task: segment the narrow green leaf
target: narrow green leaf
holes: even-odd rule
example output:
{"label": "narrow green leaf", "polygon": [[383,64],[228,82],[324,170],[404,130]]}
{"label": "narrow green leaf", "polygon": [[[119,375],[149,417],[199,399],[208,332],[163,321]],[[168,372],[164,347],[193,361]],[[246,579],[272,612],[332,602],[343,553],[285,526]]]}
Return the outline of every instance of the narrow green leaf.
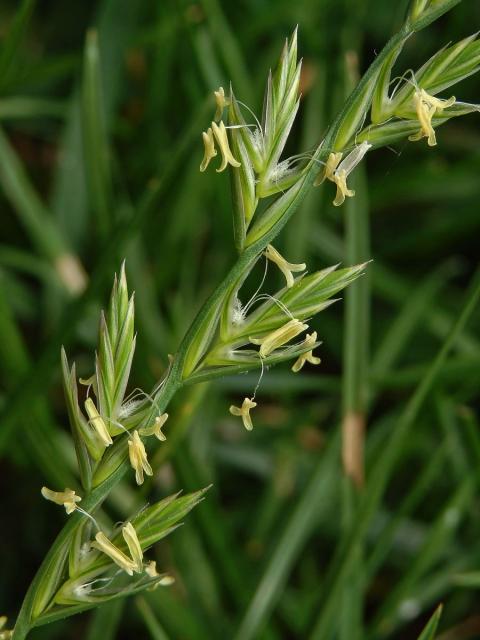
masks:
{"label": "narrow green leaf", "polygon": [[22,40],[28,27],[36,4],[36,0],[23,0],[14,17],[12,23],[7,30],[0,51],[0,87],[7,85],[12,76],[14,69],[14,62],[18,54],[18,50]]}
{"label": "narrow green leaf", "polygon": [[110,164],[110,153],[107,135],[102,90],[101,70],[97,32],[91,29],[87,34],[84,56],[84,69],[82,93],[83,126],[85,157],[85,164],[91,202],[100,234],[105,238],[111,225],[113,209],[112,182]]}
{"label": "narrow green leaf", "polygon": [[21,96],[3,97],[0,100],[0,119],[5,120],[16,120],[40,118],[46,117],[63,119],[66,114],[66,106],[64,102],[60,100],[25,97]]}
{"label": "narrow green leaf", "polygon": [[437,628],[439,623],[443,608],[443,604],[440,604],[432,616],[424,629],[418,638],[418,640],[434,640],[436,633]]}
{"label": "narrow green leaf", "polygon": [[66,252],[66,244],[50,215],[31,183],[21,162],[4,133],[0,130],[0,183],[7,197],[10,201],[33,243],[43,255],[53,262]]}
{"label": "narrow green leaf", "polygon": [[475,589],[480,589],[480,571],[472,571],[455,575],[453,579],[455,584],[461,587]]}
{"label": "narrow green leaf", "polygon": [[[166,633],[162,628],[150,606],[145,599],[141,597],[137,597],[135,601],[138,611],[143,620],[152,640],[169,640],[169,639]],[[100,637],[99,640],[103,640]]]}
{"label": "narrow green leaf", "polygon": [[351,564],[354,560],[359,536],[364,536],[383,496],[389,479],[398,459],[398,454],[416,420],[418,414],[452,347],[477,305],[480,295],[480,284],[477,273],[472,279],[472,285],[467,295],[462,311],[443,344],[403,411],[390,438],[370,474],[369,489],[362,501],[355,524],[346,543],[341,546],[337,558],[332,567],[333,579],[330,575],[329,591],[312,633],[312,640],[322,640],[330,636],[337,598],[350,571]]}
{"label": "narrow green leaf", "polygon": [[121,622],[121,618],[125,603],[125,599],[117,599],[96,609],[92,616],[91,620],[85,640],[115,640]]}

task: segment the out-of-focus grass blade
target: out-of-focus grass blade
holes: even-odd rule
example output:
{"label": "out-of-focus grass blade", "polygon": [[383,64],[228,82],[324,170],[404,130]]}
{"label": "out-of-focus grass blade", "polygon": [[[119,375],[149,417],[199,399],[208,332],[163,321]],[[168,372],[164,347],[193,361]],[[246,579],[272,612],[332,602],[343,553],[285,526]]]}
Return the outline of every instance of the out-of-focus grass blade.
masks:
{"label": "out-of-focus grass blade", "polygon": [[480,571],[471,571],[457,574],[453,579],[455,584],[462,587],[476,589],[480,589]]}
{"label": "out-of-focus grass blade", "polygon": [[181,595],[172,588],[160,591],[160,598],[158,591],[151,594],[145,593],[143,597],[145,598],[162,626],[164,627],[169,638],[174,639],[178,638],[201,639],[209,636],[210,629],[207,631],[205,624],[189,605],[184,592]]}
{"label": "out-of-focus grass blade", "polygon": [[463,428],[466,432],[466,438],[468,445],[468,449],[474,468],[476,471],[477,484],[480,484],[480,426],[478,420],[473,411],[469,407],[463,406],[458,409],[458,414],[460,421],[464,424]]}
{"label": "out-of-focus grass blade", "polygon": [[135,600],[135,604],[138,612],[142,619],[149,633],[152,640],[169,640],[169,637],[161,626],[154,613],[145,598],[138,596]]}
{"label": "out-of-focus grass blade", "polygon": [[118,629],[121,621],[121,617],[126,603],[125,599],[118,599],[108,603],[104,604],[96,609],[92,615],[90,624],[84,640],[114,640],[117,636]]}
{"label": "out-of-focus grass blade", "polygon": [[[37,398],[30,408],[29,417],[22,422],[26,423],[24,437],[20,441],[25,449],[29,451],[31,457],[49,480],[54,484],[60,486],[73,486],[75,481],[66,461],[58,438],[59,434],[53,425],[53,419],[44,398]],[[17,380],[31,367],[29,355],[15,321],[3,287],[3,278],[0,272],[0,334],[2,338],[2,356],[0,360],[0,374],[6,389],[12,388]],[[53,459],[57,461],[55,465],[50,464]]]}
{"label": "out-of-focus grass blade", "polygon": [[29,24],[35,5],[36,0],[23,0],[16,14],[0,49],[0,92],[8,82],[13,71],[14,61],[17,54],[19,46]]}
{"label": "out-of-focus grass blade", "polygon": [[[342,400],[342,528],[346,535],[354,524],[364,480],[364,447],[369,386],[370,316],[370,282],[368,265],[365,276],[352,283],[345,293],[345,305],[343,351]],[[364,167],[358,167],[353,183],[359,194],[346,203],[345,219],[346,237],[346,264],[367,261],[370,257],[370,215],[368,203],[368,188]],[[360,540],[350,578],[345,585],[341,601],[341,613],[339,617],[339,636],[341,640],[357,640],[363,637],[364,563],[364,549]]]}
{"label": "out-of-focus grass blade", "polygon": [[[215,495],[214,493],[195,511],[195,518],[199,523],[204,533],[204,538],[210,547],[212,555],[216,558],[216,565],[221,573],[225,587],[240,607],[243,602],[245,591],[245,578],[242,574],[239,558],[231,554],[234,543],[229,534],[228,528],[222,524],[221,510],[215,504]],[[201,486],[201,484],[209,482],[209,478],[203,477],[195,460],[191,454],[184,448],[181,453],[176,454],[175,463],[182,484],[187,490],[191,488]]]}
{"label": "out-of-focus grass blade", "polygon": [[5,134],[0,130],[0,184],[11,203],[36,248],[52,263],[60,279],[68,290],[72,293],[78,294],[83,290],[86,284],[86,277],[78,258],[72,254],[68,247],[67,243],[51,215],[44,205],[30,181],[20,160],[12,148]]}
{"label": "out-of-focus grass blade", "polygon": [[[429,367],[429,363],[425,362],[403,368],[386,374],[379,378],[371,376],[378,388],[385,389],[391,389],[414,386],[424,376]],[[449,381],[454,382],[463,376],[474,375],[478,369],[480,361],[480,357],[476,355],[472,357],[463,356],[450,358],[444,365],[438,376],[438,381],[444,382]]]}
{"label": "out-of-focus grass blade", "polygon": [[[71,95],[66,125],[60,141],[63,161],[58,163],[54,177],[51,204],[52,210],[61,227],[67,234],[76,248],[84,242],[91,243],[91,232],[87,212],[87,193],[82,136],[82,115],[80,86],[75,86]],[[96,26],[99,36],[102,85],[103,90],[102,97],[107,129],[109,131],[111,121],[125,86],[125,51],[132,40],[136,31],[139,9],[141,4],[140,0],[130,0],[127,4],[122,0],[106,0],[96,4],[100,7]]]}
{"label": "out-of-focus grass blade", "polygon": [[327,496],[331,499],[335,491],[337,480],[337,459],[339,448],[339,439],[334,437],[320,460],[311,476],[308,484],[293,510],[288,521],[279,538],[266,565],[235,636],[235,640],[251,640],[258,637],[281,593],[293,565],[296,561],[306,539],[316,522],[321,518],[322,510],[326,508],[328,503]]}
{"label": "out-of-focus grass blade", "polygon": [[444,439],[447,444],[448,454],[452,470],[456,477],[458,482],[462,481],[464,477],[475,472],[475,467],[468,458],[467,451],[461,435],[457,418],[455,414],[455,406],[451,400],[441,395],[436,399],[436,413],[439,424],[444,434]]}
{"label": "out-of-focus grass blade", "polygon": [[5,120],[13,120],[49,117],[56,118],[64,118],[66,113],[66,107],[64,102],[60,100],[47,99],[27,97],[18,97],[0,98],[0,119]]}
{"label": "out-of-focus grass blade", "polygon": [[213,37],[220,52],[235,90],[244,102],[251,103],[252,99],[252,91],[246,64],[243,58],[242,49],[245,45],[240,47],[235,36],[226,19],[219,0],[202,0],[201,3],[206,14]]}
{"label": "out-of-focus grass blade", "polygon": [[378,632],[384,637],[398,624],[399,613],[404,602],[408,599],[415,586],[433,565],[441,561],[446,554],[447,549],[454,539],[455,532],[469,506],[472,495],[473,483],[471,478],[467,477],[462,484],[446,504],[442,511],[430,525],[426,539],[409,564],[408,567],[384,601],[373,625],[374,630],[374,637]]}
{"label": "out-of-focus grass blade", "polygon": [[176,560],[181,574],[185,576],[184,584],[188,592],[190,601],[195,603],[195,607],[202,611],[205,620],[215,624],[217,630],[216,637],[221,637],[220,629],[225,629],[225,606],[222,602],[222,590],[217,570],[219,565],[218,559],[212,562],[212,557],[208,554],[199,532],[187,525],[181,528],[176,534],[174,544]]}
{"label": "out-of-focus grass blade", "polygon": [[60,226],[76,248],[81,246],[87,232],[88,221],[87,214],[87,202],[88,198],[86,181],[82,134],[80,91],[75,86],[67,110],[65,127],[59,138],[59,144],[62,154],[62,162],[58,163],[54,173],[50,204],[54,216]]}
{"label": "out-of-focus grass blade", "polygon": [[[403,306],[389,327],[378,347],[373,357],[371,367],[371,374],[374,379],[381,380],[384,375],[391,370],[393,365],[407,345],[410,338],[431,307],[438,293],[445,284],[447,279],[455,268],[455,265],[444,265],[435,270],[416,286],[411,295],[407,297]],[[375,271],[376,264],[371,264],[372,270]]]}
{"label": "out-of-focus grass blade", "polygon": [[57,282],[57,276],[53,268],[46,260],[26,251],[6,245],[0,245],[0,265],[13,271],[26,274],[43,283],[54,286]]}
{"label": "out-of-focus grass blade", "polygon": [[350,572],[351,564],[355,561],[358,538],[365,535],[382,499],[389,480],[405,441],[439,373],[443,368],[447,355],[475,309],[480,297],[480,285],[477,272],[472,278],[470,286],[463,309],[445,341],[405,407],[382,454],[371,471],[368,484],[369,490],[364,495],[355,524],[350,535],[345,543],[339,545],[336,558],[332,563],[330,571],[328,593],[323,601],[322,610],[313,628],[311,640],[326,640],[329,636],[342,587]]}
{"label": "out-of-focus grass blade", "polygon": [[97,31],[92,29],[87,34],[85,46],[82,94],[83,128],[83,134],[85,157],[85,167],[90,196],[95,222],[98,226],[98,230],[101,237],[105,239],[112,224],[113,202],[112,181],[110,163],[110,154],[106,126],[105,111],[103,103],[100,58]]}
{"label": "out-of-focus grass blade", "polygon": [[434,640],[436,632],[442,612],[443,606],[444,605],[440,604],[432,616],[424,629],[418,638],[418,640]]}
{"label": "out-of-focus grass blade", "polygon": [[[406,300],[412,293],[412,284],[376,259],[372,269],[372,285],[376,293],[388,302],[398,306],[403,306]],[[317,224],[317,233],[313,234],[312,241],[314,246],[323,257],[327,256],[331,260],[341,261],[343,257],[344,251],[342,242],[337,235],[325,226]],[[442,339],[448,335],[454,321],[448,312],[434,304],[427,311],[425,319],[426,326],[432,334]],[[480,343],[477,337],[471,332],[466,330],[457,336],[456,348],[469,355],[480,353]]]}
{"label": "out-of-focus grass blade", "polygon": [[[197,59],[207,92],[211,93],[215,89],[225,82],[221,67],[217,58],[214,44],[209,30],[205,26],[201,26],[192,32],[192,37]],[[213,112],[213,100],[212,98],[212,114]]]}
{"label": "out-of-focus grass blade", "polygon": [[444,472],[445,459],[447,447],[445,443],[437,448],[431,457],[428,464],[416,478],[409,492],[391,515],[391,519],[376,539],[374,548],[367,561],[367,576],[371,579],[379,569],[392,547],[397,529],[400,523],[411,514],[426,497],[427,493],[432,490],[440,474]]}

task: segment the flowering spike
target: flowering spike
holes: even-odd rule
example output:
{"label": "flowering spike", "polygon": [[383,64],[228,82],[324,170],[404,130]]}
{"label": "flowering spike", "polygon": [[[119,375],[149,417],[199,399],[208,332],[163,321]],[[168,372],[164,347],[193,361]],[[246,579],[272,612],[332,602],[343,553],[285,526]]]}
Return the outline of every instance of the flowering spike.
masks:
{"label": "flowering spike", "polygon": [[[291,368],[291,370],[295,373],[301,370],[307,361],[313,365],[317,365],[321,362],[320,358],[314,356],[312,350],[307,351],[307,352],[300,354],[298,358]],[[307,334],[304,342],[302,347],[314,346],[317,341],[317,332],[313,332],[312,334]]]}
{"label": "flowering spike", "polygon": [[265,256],[279,267],[286,279],[286,284],[287,288],[291,288],[294,283],[294,278],[291,272],[300,272],[306,269],[306,263],[297,264],[289,263],[270,243],[265,250]]}
{"label": "flowering spike", "polygon": [[137,430],[135,430],[132,437],[128,441],[130,463],[135,471],[136,482],[139,485],[143,484],[144,478],[144,472],[151,477],[153,474],[152,468],[148,462],[146,451],[142,441]]}
{"label": "flowering spike", "polygon": [[267,357],[271,352],[285,344],[308,328],[308,325],[303,323],[296,319],[292,319],[281,327],[261,338],[257,338],[249,337],[250,342],[261,346],[259,352],[261,357]]}
{"label": "flowering spike", "polygon": [[65,507],[66,512],[69,516],[77,507],[77,503],[81,502],[81,497],[76,495],[74,490],[67,488],[62,492],[56,492],[51,490],[44,486],[41,490],[41,493],[44,498],[57,504]]}
{"label": "flowering spike", "polygon": [[204,156],[202,161],[200,165],[200,171],[203,172],[205,171],[209,164],[211,159],[217,155],[217,152],[215,148],[215,143],[212,130],[210,127],[206,132],[202,132],[202,136],[204,145]]}
{"label": "flowering spike", "polygon": [[246,397],[243,402],[241,407],[233,406],[235,405],[230,406],[229,410],[232,415],[241,417],[245,428],[250,431],[253,429],[253,425],[252,420],[250,414],[250,410],[256,407],[257,403],[253,401],[253,399]]}
{"label": "flowering spike", "polygon": [[143,554],[137,534],[132,524],[130,522],[122,528],[122,534],[125,541],[128,547],[131,556],[134,563],[136,567],[135,571],[138,573],[141,573],[143,569]]}
{"label": "flowering spike", "polygon": [[224,108],[230,105],[230,100],[225,97],[225,93],[223,87],[220,86],[218,90],[214,92],[216,104],[216,111],[214,116],[214,120],[218,122],[222,117]]}
{"label": "flowering spike", "polygon": [[453,105],[457,101],[454,96],[447,100],[436,98],[423,89],[417,89],[414,94],[413,99],[418,120],[421,128],[416,134],[409,136],[409,141],[416,141],[426,137],[428,140],[428,146],[436,146],[436,135],[432,123],[432,119],[436,112],[441,111]]}
{"label": "flowering spike", "polygon": [[91,542],[91,546],[102,552],[112,559],[114,563],[127,573],[129,576],[133,576],[134,571],[137,571],[137,564],[119,549],[105,536],[103,532],[98,532],[95,537],[95,542]]}
{"label": "flowering spike", "polygon": [[107,447],[113,443],[113,441],[109,433],[104,421],[100,415],[92,399],[88,397],[85,402],[85,409],[89,418],[89,422],[94,428],[103,444]]}
{"label": "flowering spike", "polygon": [[141,428],[139,431],[140,435],[145,436],[150,436],[155,435],[159,441],[165,441],[166,437],[161,430],[163,426],[167,420],[169,416],[167,413],[165,413],[156,417],[153,425],[149,427]]}
{"label": "flowering spike", "polygon": [[229,163],[231,166],[239,168],[242,164],[234,158],[229,145],[227,133],[223,120],[218,126],[215,122],[212,122],[212,129],[222,155],[222,162],[220,166],[216,171],[222,173]]}

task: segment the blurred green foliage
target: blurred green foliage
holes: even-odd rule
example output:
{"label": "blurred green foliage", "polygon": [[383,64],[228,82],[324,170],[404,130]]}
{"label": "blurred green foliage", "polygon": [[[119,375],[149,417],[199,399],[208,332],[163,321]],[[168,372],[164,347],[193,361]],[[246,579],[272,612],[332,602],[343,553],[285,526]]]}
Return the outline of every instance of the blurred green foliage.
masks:
{"label": "blurred green foliage", "polygon": [[[291,377],[282,365],[265,373],[252,434],[227,413],[230,402],[252,392],[257,373],[184,390],[175,400],[164,443],[153,458],[156,477],[142,489],[142,503],[126,482],[117,489],[106,507],[114,520],[177,489],[194,490],[213,482],[214,487],[183,528],[156,549],[159,567],[177,575],[176,585],[35,631],[32,638],[237,638],[307,638],[324,623],[323,607],[332,593],[338,638],[417,638],[440,601],[445,605],[439,628],[446,640],[480,637],[477,593],[455,576],[479,569],[480,428],[477,414],[480,361],[479,313],[462,329],[400,446],[385,496],[371,518],[351,579],[336,592],[336,572],[355,514],[355,497],[345,495],[339,451],[341,412],[360,405],[367,412],[366,493],[376,490],[367,479],[389,443],[401,414],[460,313],[466,292],[478,278],[480,131],[477,115],[452,121],[439,129],[437,149],[410,143],[368,154],[368,171],[357,176],[357,198],[340,210],[332,208],[329,185],[313,192],[284,231],[279,245],[292,262],[305,261],[311,269],[373,257],[354,315],[342,301],[322,314],[314,327],[322,341],[322,365]],[[199,0],[63,2],[2,2],[0,65],[0,382],[0,501],[0,612],[14,617],[30,580],[64,518],[39,498],[41,485],[75,486],[73,454],[60,378],[60,345],[64,344],[82,376],[91,374],[100,308],[105,305],[114,273],[125,257],[130,287],[136,291],[137,349],[133,367],[133,385],[149,389],[161,375],[194,313],[234,259],[229,184],[221,175],[198,172],[202,153],[200,133],[212,115],[213,90],[232,81],[237,96],[259,112],[267,69],[275,63],[285,37],[299,24],[299,49],[304,58],[300,115],[295,131],[297,148],[308,149],[318,142],[350,87],[344,64],[346,51],[356,52],[363,71],[403,19],[406,3],[346,0]],[[466,1],[406,44],[400,68],[416,68],[439,48],[470,34],[480,23],[479,3]],[[479,81],[475,75],[456,88],[457,98],[479,103]],[[59,256],[74,256],[74,281],[57,267]],[[360,365],[346,363],[356,347]],[[88,280],[81,294],[82,264]],[[355,371],[349,383],[344,371]]]}

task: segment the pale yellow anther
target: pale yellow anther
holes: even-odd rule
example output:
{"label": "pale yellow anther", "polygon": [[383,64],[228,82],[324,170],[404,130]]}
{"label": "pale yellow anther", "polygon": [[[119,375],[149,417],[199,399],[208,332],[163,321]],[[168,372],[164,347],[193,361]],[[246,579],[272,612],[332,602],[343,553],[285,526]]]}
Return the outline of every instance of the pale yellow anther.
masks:
{"label": "pale yellow anther", "polygon": [[[168,586],[172,585],[175,581],[174,577],[170,575],[163,575],[153,586],[148,589],[150,591],[156,590],[159,586]],[[157,570],[155,561],[150,561],[145,567],[145,573],[151,578],[156,578],[161,576]]]}
{"label": "pale yellow anther", "polygon": [[225,93],[223,87],[219,87],[218,91],[214,91],[215,98],[216,104],[216,111],[214,117],[214,121],[220,121],[222,117],[224,108],[230,105],[230,100],[225,97]]}
{"label": "pale yellow anther", "polygon": [[416,141],[426,137],[428,140],[428,146],[434,146],[437,144],[435,131],[432,124],[432,119],[437,111],[441,112],[446,108],[450,107],[456,102],[456,98],[453,96],[447,100],[436,98],[423,89],[417,89],[414,94],[413,99],[415,109],[420,125],[420,130],[415,134],[409,136],[409,141]]}
{"label": "pale yellow anther", "polygon": [[113,441],[109,433],[105,423],[98,411],[92,399],[88,397],[85,402],[85,409],[89,418],[89,423],[92,425],[103,444],[107,447],[113,443]]}
{"label": "pale yellow anther", "polygon": [[5,629],[6,623],[7,625],[7,620],[8,620],[6,616],[1,616],[0,619],[0,640],[10,640],[13,636],[13,630],[9,630]]}
{"label": "pale yellow anther", "polygon": [[140,486],[144,480],[144,472],[151,477],[153,474],[152,468],[148,462],[146,451],[142,441],[137,430],[134,430],[133,435],[128,441],[129,453],[129,457],[131,465],[135,471],[136,483]]}
{"label": "pale yellow anther", "polygon": [[308,325],[301,322],[296,319],[292,319],[284,325],[263,337],[257,338],[249,337],[250,342],[260,346],[259,352],[261,357],[266,357],[276,349],[284,345],[308,328]]}
{"label": "pale yellow anther", "polygon": [[157,570],[156,567],[156,561],[150,561],[145,567],[145,572],[148,576],[152,578],[157,577],[160,575]]}
{"label": "pale yellow anther", "polygon": [[41,490],[42,496],[46,499],[53,502],[58,505],[64,506],[67,514],[69,515],[77,509],[77,503],[81,502],[81,497],[75,494],[75,491],[67,488],[62,492],[56,492],[51,490],[44,486]]}
{"label": "pale yellow anther", "polygon": [[122,529],[122,534],[125,541],[128,547],[130,554],[135,565],[135,571],[138,573],[142,572],[143,568],[143,554],[139,540],[135,529],[131,523],[127,523]]}
{"label": "pale yellow anther", "polygon": [[[293,365],[291,369],[295,373],[301,370],[306,362],[308,362],[313,365],[317,365],[321,362],[320,358],[313,355],[313,351],[309,350],[301,354]],[[317,341],[317,332],[313,332],[312,334],[307,334],[304,343],[300,346],[305,347],[314,347]]]}
{"label": "pale yellow anther", "polygon": [[215,147],[215,142],[212,130],[210,127],[206,132],[202,132],[202,136],[204,145],[204,156],[200,165],[200,171],[203,172],[206,170],[212,158],[214,158],[217,154]]}
{"label": "pale yellow anther", "polygon": [[349,154],[344,158],[342,152],[334,153],[330,153],[323,171],[314,183],[316,185],[321,184],[326,178],[336,184],[337,188],[336,196],[333,202],[334,206],[340,206],[344,202],[346,197],[354,197],[355,191],[348,188],[347,183],[347,177],[359,163],[363,158],[372,145],[367,142],[363,142],[359,145],[355,146]]}
{"label": "pale yellow anther", "polygon": [[291,272],[303,272],[306,268],[306,264],[302,263],[298,264],[290,263],[270,244],[266,246],[265,255],[268,259],[276,264],[282,272],[286,279],[286,285],[288,289],[294,285],[294,278]]}
{"label": "pale yellow anther", "polygon": [[333,202],[333,206],[341,206],[344,202],[346,197],[352,197],[355,195],[355,191],[348,188],[346,181],[347,177],[347,174],[345,170],[340,170],[335,172],[334,177],[334,181],[337,187],[336,197]]}
{"label": "pale yellow anther", "polygon": [[95,537],[95,542],[91,542],[91,547],[95,548],[111,558],[112,561],[129,575],[133,576],[133,572],[137,572],[137,564],[110,541],[103,532],[98,532]]}
{"label": "pale yellow anther", "polygon": [[228,164],[232,165],[234,167],[240,167],[242,164],[235,159],[230,149],[227,132],[223,121],[218,125],[214,122],[212,122],[212,130],[221,152],[222,156],[222,161],[220,167],[215,171],[222,172],[226,168]]}
{"label": "pale yellow anther", "polygon": [[314,186],[318,186],[321,184],[327,179],[334,182],[334,173],[338,166],[343,156],[343,152],[332,153],[334,152],[330,153],[328,158],[323,169],[318,175],[314,183]]}
{"label": "pale yellow anther", "polygon": [[258,404],[251,399],[246,397],[243,402],[241,407],[233,406],[235,405],[230,406],[229,410],[232,415],[241,417],[245,428],[250,431],[253,429],[253,425],[252,420],[250,414],[250,410],[256,407]]}
{"label": "pale yellow anther", "polygon": [[149,427],[141,428],[139,431],[140,435],[145,436],[150,436],[155,435],[159,441],[165,441],[166,437],[161,430],[163,426],[167,420],[169,416],[167,413],[165,413],[156,417],[154,424]]}

